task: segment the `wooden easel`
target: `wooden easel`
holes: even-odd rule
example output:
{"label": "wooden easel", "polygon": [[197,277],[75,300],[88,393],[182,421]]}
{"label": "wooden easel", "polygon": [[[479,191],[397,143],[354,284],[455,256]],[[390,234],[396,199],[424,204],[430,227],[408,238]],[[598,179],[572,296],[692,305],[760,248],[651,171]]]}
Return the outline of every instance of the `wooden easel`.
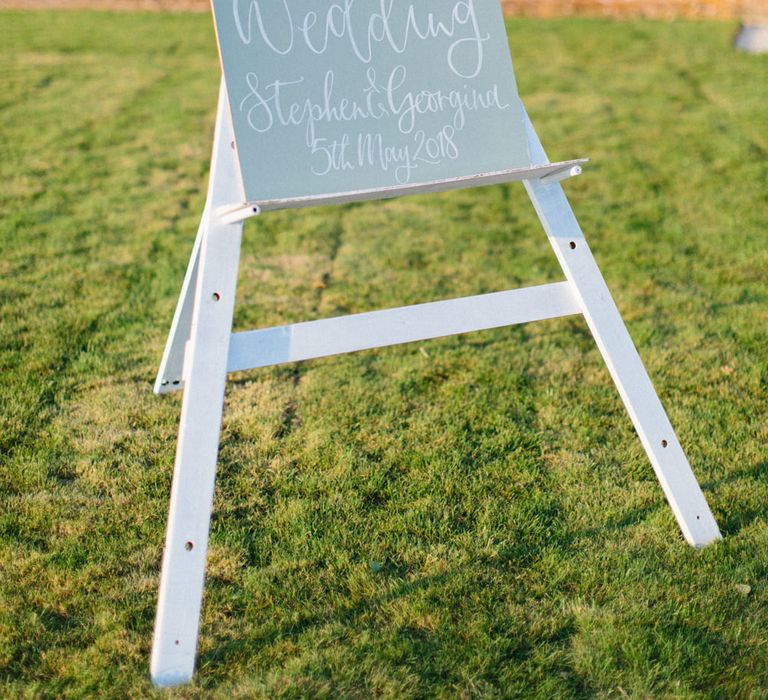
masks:
{"label": "wooden easel", "polygon": [[[550,164],[527,114],[526,125],[532,167],[420,185],[359,192],[329,197],[312,197],[244,204],[244,196],[225,84],[222,79],[207,201],[155,386],[156,394],[184,390],[151,662],[151,676],[156,685],[166,686],[188,682],[194,670],[225,385],[228,373],[255,368],[583,313],[686,540],[697,548],[720,538],[718,527],[589,248],[559,181],[580,173],[583,160]],[[233,334],[232,324],[243,220],[271,209],[329,204],[514,181],[523,182],[567,280],[561,282],[511,291]]]}

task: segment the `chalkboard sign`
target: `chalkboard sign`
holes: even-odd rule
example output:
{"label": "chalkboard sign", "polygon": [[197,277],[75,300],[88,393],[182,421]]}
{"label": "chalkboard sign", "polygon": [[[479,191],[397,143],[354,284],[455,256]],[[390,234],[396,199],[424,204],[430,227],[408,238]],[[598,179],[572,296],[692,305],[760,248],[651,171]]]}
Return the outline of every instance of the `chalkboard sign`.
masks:
{"label": "chalkboard sign", "polygon": [[253,202],[408,186],[530,166],[522,105],[518,96],[499,0],[213,0],[216,28],[246,197]]}

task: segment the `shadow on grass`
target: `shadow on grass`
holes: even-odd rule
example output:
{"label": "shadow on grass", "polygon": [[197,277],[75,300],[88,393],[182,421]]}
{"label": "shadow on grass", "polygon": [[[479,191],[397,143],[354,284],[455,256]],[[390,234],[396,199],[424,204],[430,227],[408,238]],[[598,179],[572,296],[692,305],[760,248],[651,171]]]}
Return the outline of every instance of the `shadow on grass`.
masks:
{"label": "shadow on grass", "polygon": [[[339,623],[347,627],[360,625],[369,626],[369,622],[359,622],[360,618],[387,604],[417,592],[426,590],[434,586],[444,586],[458,574],[442,573],[402,583],[392,590],[375,598],[364,599],[347,608],[306,616],[299,620],[277,625],[264,632],[245,639],[231,640],[219,642],[214,649],[201,655],[199,667],[224,666],[231,660],[257,654],[266,647],[280,641],[290,640],[296,643],[302,635],[310,629],[333,623]],[[419,641],[423,641],[423,635],[419,635]]]}
{"label": "shadow on grass", "polygon": [[[721,486],[765,478],[768,473],[768,461],[762,461],[751,467],[730,473],[722,478],[701,483],[701,487],[715,514],[723,537],[733,537],[750,526],[758,519],[768,517],[768,506],[742,508],[730,511],[717,507],[716,497],[713,495]],[[659,490],[659,498],[651,505],[626,511],[621,518],[594,528],[585,529],[569,538],[569,545],[579,538],[603,537],[608,534],[620,532],[645,520],[652,514],[668,506]]]}
{"label": "shadow on grass", "polygon": [[[464,568],[445,571],[407,581],[401,580],[387,590],[347,606],[325,607],[296,619],[288,619],[290,611],[286,608],[275,610],[275,617],[282,616],[283,621],[269,622],[270,611],[263,611],[267,620],[250,636],[216,640],[214,648],[200,655],[200,668],[206,670],[208,684],[220,683],[219,671],[244,659],[259,657],[279,642],[290,642],[296,649],[307,647],[307,634],[327,628],[341,629],[341,636],[356,636],[379,627],[376,617],[393,602],[432,590],[461,590],[463,578],[471,573],[472,564]],[[578,542],[584,539],[605,538],[639,524],[659,509],[668,507],[660,494],[655,503],[627,511],[620,518],[600,526],[569,533],[559,529],[552,541],[534,535],[524,543],[525,551],[515,549],[503,553],[502,561],[474,561],[474,569],[486,569],[489,573],[510,570],[510,565],[521,568],[527,567],[555,545],[563,556],[579,547]],[[453,640],[406,623],[403,627],[385,629],[378,644],[388,644],[395,638],[407,649],[398,660],[390,658],[390,663],[406,666],[418,677],[419,685],[445,681],[442,662]],[[719,664],[731,662],[736,656],[720,635],[686,623],[671,621],[665,628],[663,635],[685,649],[692,663],[703,663],[709,657],[716,657]],[[490,664],[482,676],[487,683],[498,683],[506,665],[526,664],[543,640],[532,640],[525,635],[516,635],[515,642]],[[741,509],[721,522],[724,536],[732,536],[765,513],[765,509]],[[704,484],[705,490],[712,491],[725,484],[758,478],[768,469],[768,462],[764,461],[751,467]],[[560,675],[563,684],[577,696],[587,696],[590,690],[585,677],[566,669]],[[555,628],[547,644],[564,645],[576,632],[575,621],[566,620]],[[406,568],[391,563],[383,572],[382,587],[408,574]],[[550,502],[541,514],[551,525],[559,519],[559,502]],[[625,663],[621,648],[607,648],[602,651],[615,657],[615,664]],[[653,648],[658,642],[654,633],[648,632],[648,645]],[[236,606],[233,615],[247,614]],[[353,649],[348,641],[342,643],[349,652]],[[548,482],[551,476],[542,474],[543,481]],[[368,654],[360,649],[352,653]],[[493,637],[493,628],[487,631]]]}
{"label": "shadow on grass", "polygon": [[[723,537],[734,536],[750,526],[758,519],[768,517],[768,504],[761,507],[748,507],[729,511],[722,508],[716,508],[719,523]],[[702,488],[706,494],[714,492],[722,486],[756,480],[765,479],[768,474],[768,460],[764,460],[752,466],[741,470],[733,471],[721,478],[703,483]]]}
{"label": "shadow on grass", "polygon": [[[467,572],[456,570],[418,578],[412,581],[405,581],[386,593],[360,601],[349,607],[307,616],[299,620],[271,626],[265,631],[246,638],[232,639],[218,642],[213,650],[200,655],[199,670],[205,669],[206,683],[214,688],[218,683],[217,670],[244,659],[257,657],[277,642],[290,642],[293,650],[308,649],[307,640],[301,638],[311,630],[331,626],[343,628],[342,638],[375,630],[379,625],[371,619],[371,614],[401,599],[432,589],[452,589],[455,581],[459,587]],[[450,683],[445,666],[452,644],[462,644],[460,631],[455,628],[436,633],[412,624],[405,624],[395,629],[391,628],[377,637],[376,645],[389,645],[388,650],[379,657],[389,665],[405,667],[418,678],[419,686],[440,683]],[[495,649],[492,659],[483,664],[482,680],[495,686],[504,685],[502,675],[513,665],[523,666],[533,658],[537,647],[543,644],[563,645],[577,631],[573,621],[569,621],[542,635],[515,635],[503,651]],[[580,676],[565,672],[564,667],[561,674],[562,683],[575,693],[586,693],[588,686]],[[486,631],[490,639],[505,637],[509,630],[503,620],[496,620]],[[351,644],[338,639],[339,634],[334,632],[334,638],[351,650]],[[371,654],[358,648],[355,652],[363,657]],[[321,646],[326,648],[329,642],[323,641]],[[460,682],[459,677],[454,677],[454,682]]]}

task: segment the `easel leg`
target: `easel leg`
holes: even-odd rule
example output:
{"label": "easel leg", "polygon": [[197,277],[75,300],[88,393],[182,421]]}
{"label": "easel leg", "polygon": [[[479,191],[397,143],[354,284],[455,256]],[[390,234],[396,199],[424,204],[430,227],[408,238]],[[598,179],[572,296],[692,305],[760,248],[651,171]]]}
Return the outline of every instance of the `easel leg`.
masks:
{"label": "easel leg", "polygon": [[243,224],[224,225],[216,215],[217,208],[243,200],[240,177],[231,145],[232,139],[225,86],[222,81],[207,202],[196,244],[187,274],[165,358],[183,362],[184,391],[158,602],[151,660],[151,675],[155,685],[168,686],[190,681],[194,670],[221,422]]}
{"label": "easel leg", "polygon": [[152,680],[158,685],[172,685],[189,681],[193,675],[204,581],[205,567],[226,377],[228,349],[231,333],[242,226],[214,226],[210,218],[202,241],[190,341],[184,368],[185,385],[165,547],[162,569],[151,664]]}
{"label": "easel leg", "polygon": [[[595,339],[686,540],[692,545],[703,546],[721,537],[718,527],[685,455],[596,263],[560,184],[545,184],[538,180],[525,182],[527,190],[560,263],[578,298],[590,329]],[[534,163],[546,162],[546,155],[529,121],[529,142]]]}
{"label": "easel leg", "polygon": [[201,242],[205,224],[208,219],[208,212],[204,211],[195,241],[171,327],[154,387],[154,393],[160,394],[178,390],[182,382],[185,348],[190,336],[195,288],[198,275],[198,267]]}

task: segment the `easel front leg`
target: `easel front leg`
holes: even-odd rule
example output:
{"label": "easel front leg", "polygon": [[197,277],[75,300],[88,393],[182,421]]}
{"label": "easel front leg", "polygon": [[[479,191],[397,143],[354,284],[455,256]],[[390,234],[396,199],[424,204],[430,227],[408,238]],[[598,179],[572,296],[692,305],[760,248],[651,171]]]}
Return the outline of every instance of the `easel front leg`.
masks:
{"label": "easel front leg", "polygon": [[[680,444],[591,252],[560,184],[546,184],[538,180],[526,181],[526,188],[559,261],[579,300],[587,322],[686,540],[693,546],[703,546],[721,538],[719,529]],[[528,125],[529,143],[534,164],[546,162],[546,155],[529,120]]]}
{"label": "easel front leg", "polygon": [[171,497],[167,534],[162,569],[151,664],[152,680],[158,685],[173,685],[186,682],[193,676],[204,581],[207,548],[226,379],[228,350],[231,333],[242,228],[240,224],[231,226],[211,225],[203,237],[190,340],[184,368],[184,393]]}
{"label": "easel front leg", "polygon": [[[155,684],[164,686],[180,684],[191,680],[194,670],[221,422],[243,224],[224,224],[216,213],[220,207],[243,201],[242,185],[232,146],[233,140],[225,85],[222,80],[207,202],[194,252],[166,354],[166,359],[183,348],[183,379],[184,391],[156,618],[151,661],[151,675]],[[186,316],[192,297],[191,320]]]}

